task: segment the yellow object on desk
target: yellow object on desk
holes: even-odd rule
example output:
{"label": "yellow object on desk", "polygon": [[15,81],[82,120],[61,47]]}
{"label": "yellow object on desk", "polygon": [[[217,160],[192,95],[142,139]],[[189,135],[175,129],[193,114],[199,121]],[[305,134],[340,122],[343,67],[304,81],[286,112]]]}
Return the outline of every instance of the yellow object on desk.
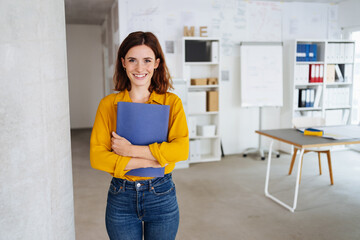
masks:
{"label": "yellow object on desk", "polygon": [[304,131],[304,135],[313,136],[317,136],[321,137],[323,136],[323,132],[322,130],[314,129],[308,128],[310,129],[305,129]]}

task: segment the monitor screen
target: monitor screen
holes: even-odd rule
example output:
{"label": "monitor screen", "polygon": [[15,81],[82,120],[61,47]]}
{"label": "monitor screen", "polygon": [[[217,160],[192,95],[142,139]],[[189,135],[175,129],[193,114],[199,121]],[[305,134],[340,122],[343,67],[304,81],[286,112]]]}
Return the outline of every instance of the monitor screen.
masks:
{"label": "monitor screen", "polygon": [[211,41],[193,40],[185,40],[185,61],[188,62],[210,62],[211,60]]}

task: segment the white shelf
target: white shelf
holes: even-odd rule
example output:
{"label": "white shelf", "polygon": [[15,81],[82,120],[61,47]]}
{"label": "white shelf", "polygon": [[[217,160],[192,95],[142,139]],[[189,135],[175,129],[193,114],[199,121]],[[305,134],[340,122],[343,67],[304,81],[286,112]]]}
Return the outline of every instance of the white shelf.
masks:
{"label": "white shelf", "polygon": [[310,107],[305,107],[303,108],[294,108],[294,111],[321,111],[322,109],[323,108],[317,107],[318,108]]}
{"label": "white shelf", "polygon": [[328,64],[355,64],[352,62],[348,62],[341,61],[337,61],[333,62],[333,61],[330,62],[330,61],[326,63]]}
{"label": "white shelf", "polygon": [[216,62],[185,62],[185,65],[217,65],[220,63]]}
{"label": "white shelf", "polygon": [[193,40],[208,41],[220,41],[220,38],[206,37],[192,37],[188,36],[190,37],[183,37],[184,40]]}
{"label": "white shelf", "polygon": [[296,64],[300,65],[313,64],[323,64],[326,62],[322,61],[296,61]]}
{"label": "white shelf", "polygon": [[[191,111],[190,113],[186,111],[189,130],[193,135],[196,134],[198,126],[215,125],[216,129],[216,132],[220,132],[219,111],[202,111],[209,109],[216,110],[216,108],[209,108],[199,103],[208,105],[208,97],[214,97],[212,93],[206,94],[201,92],[206,92],[217,91],[220,99],[220,91],[221,75],[220,69],[221,55],[220,57],[221,49],[220,38],[198,37],[182,37],[182,71],[183,75],[182,78],[186,80],[187,101],[187,111]],[[192,163],[215,161],[221,160],[221,143],[219,134],[213,136],[190,136],[190,156],[200,156],[199,160],[189,160],[190,165]],[[186,61],[185,59],[191,60],[190,55],[185,58],[186,49],[184,48],[187,46],[186,41],[206,41],[207,45],[211,45],[210,58],[205,59],[209,61],[194,62]],[[192,78],[217,78],[218,81],[216,85],[191,85],[190,83]],[[199,104],[199,108],[195,107]],[[206,99],[203,98],[204,95]]]}
{"label": "white shelf", "polygon": [[215,139],[220,138],[220,137],[216,135],[214,136],[196,136],[190,137],[190,141],[192,139]]}
{"label": "white shelf", "polygon": [[318,86],[323,85],[323,82],[318,82],[316,83],[295,83],[295,87],[312,86]]}
{"label": "white shelf", "polygon": [[196,113],[191,113],[187,114],[190,116],[203,115],[216,115],[220,113],[217,111],[213,111],[215,112],[210,112]]}
{"label": "white shelf", "polygon": [[180,169],[189,168],[189,160],[185,160],[187,161],[181,161],[176,163],[175,165],[175,169]]}
{"label": "white shelf", "polygon": [[352,107],[350,106],[336,106],[332,107],[325,107],[325,110],[329,110],[342,109],[349,109]]}
{"label": "white shelf", "polygon": [[191,85],[187,88],[190,90],[199,90],[208,89],[219,88],[219,85]]}
{"label": "white shelf", "polygon": [[208,154],[204,155],[201,155],[200,159],[190,159],[189,162],[190,164],[193,163],[210,162],[215,161],[219,161],[220,158],[221,160],[221,155],[213,155]]}
{"label": "white shelf", "polygon": [[352,82],[335,82],[333,83],[327,83],[324,85],[329,86],[343,86],[352,85]]}
{"label": "white shelf", "polygon": [[[327,40],[299,39],[301,40],[292,40],[284,42],[284,77],[289,81],[284,81],[283,85],[284,91],[284,104],[281,110],[281,128],[288,128],[293,127],[293,119],[299,117],[319,117],[324,118],[326,123],[331,122],[330,118],[336,121],[342,121],[338,124],[351,123],[352,113],[353,82],[354,70],[354,63],[355,49],[351,50],[351,45],[355,45],[354,41],[346,40],[337,40],[333,41]],[[317,44],[317,61],[296,61],[297,44]],[[330,73],[332,77],[338,78],[337,73],[327,67],[331,65],[348,64],[352,65],[352,73],[348,72],[349,79],[345,82],[334,82],[328,83],[327,78]],[[298,107],[299,89],[306,88],[314,89],[315,102],[317,107]],[[309,68],[305,65],[318,64],[323,65],[323,82],[307,83],[306,76],[309,76]],[[285,144],[280,146],[280,149],[287,152],[292,152]],[[346,70],[346,65],[344,67],[340,66],[343,76]],[[299,79],[304,80],[296,82]]]}

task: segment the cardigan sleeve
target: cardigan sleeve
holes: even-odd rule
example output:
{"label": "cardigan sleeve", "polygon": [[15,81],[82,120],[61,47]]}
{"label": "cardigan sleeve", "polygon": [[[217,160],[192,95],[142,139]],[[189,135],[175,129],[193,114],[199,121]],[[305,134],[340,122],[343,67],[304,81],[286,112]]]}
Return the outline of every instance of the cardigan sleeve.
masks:
{"label": "cardigan sleeve", "polygon": [[171,119],[168,134],[168,142],[158,143],[154,143],[149,145],[150,150],[153,156],[157,159],[161,166],[164,166],[170,163],[175,163],[184,160],[188,159],[189,149],[189,140],[187,123],[185,114],[181,100],[178,97],[173,104],[173,110],[171,115]]}
{"label": "cardigan sleeve", "polygon": [[115,177],[120,178],[124,176],[128,172],[125,168],[130,160],[132,158],[116,155],[111,149],[111,122],[115,116],[112,103],[111,102],[107,102],[103,99],[100,103],[97,111],[91,135],[90,144],[90,158],[91,166],[96,169],[104,171],[109,173]]}

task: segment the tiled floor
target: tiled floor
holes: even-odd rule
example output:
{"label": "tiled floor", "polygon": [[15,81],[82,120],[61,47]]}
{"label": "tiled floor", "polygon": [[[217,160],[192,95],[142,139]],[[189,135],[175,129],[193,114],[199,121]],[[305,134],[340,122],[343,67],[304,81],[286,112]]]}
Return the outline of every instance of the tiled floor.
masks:
{"label": "tiled floor", "polygon": [[[179,231],[177,239],[184,240],[255,240],[274,239],[278,240],[301,239],[327,240],[338,239],[360,239],[360,153],[349,150],[332,152],[333,168],[335,185],[331,187],[325,155],[322,162],[323,176],[318,176],[317,156],[313,154],[306,154],[304,163],[302,180],[300,188],[297,211],[292,213],[264,196],[265,173],[267,161],[261,161],[255,155],[244,158],[240,155],[227,156],[219,162],[196,164],[187,169],[176,169],[173,174],[176,185],[181,217]],[[72,147],[75,208],[76,240],[93,240],[108,239],[105,228],[104,218],[107,192],[111,176],[106,173],[92,169],[89,162],[89,146],[90,130],[72,130]],[[289,203],[293,201],[295,174],[287,176],[291,156],[283,153],[280,158],[273,161],[270,185],[270,192]]]}

